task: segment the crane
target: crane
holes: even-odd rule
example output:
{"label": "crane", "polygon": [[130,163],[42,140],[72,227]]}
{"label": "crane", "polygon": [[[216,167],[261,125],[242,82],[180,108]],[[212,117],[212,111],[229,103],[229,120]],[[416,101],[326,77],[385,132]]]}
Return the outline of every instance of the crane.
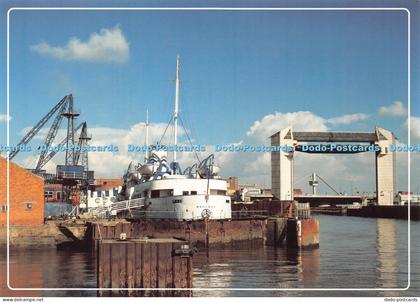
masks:
{"label": "crane", "polygon": [[[13,151],[9,155],[9,159],[13,159],[20,151],[19,147],[28,144],[39,131],[53,118],[53,121],[45,138],[43,141],[43,147],[40,152],[39,158],[33,172],[39,174],[44,166],[54,157],[59,149],[66,146],[66,156],[65,165],[77,165],[80,159],[83,166],[85,166],[86,172],[88,168],[87,164],[88,162],[86,151],[82,152],[74,150],[74,148],[69,148],[70,145],[75,143],[75,136],[80,129],[82,129],[79,137],[78,144],[79,146],[85,146],[90,138],[87,135],[87,122],[81,122],[78,126],[74,127],[74,120],[79,114],[74,112],[73,105],[73,95],[70,94],[63,97],[21,140]],[[51,147],[56,137],[64,118],[67,118],[67,133],[65,138],[52,151],[50,147]]]}
{"label": "crane", "polygon": [[[34,172],[37,173],[39,173],[44,166],[55,156],[58,151],[56,151],[62,148],[62,147],[66,145],[67,141],[67,135],[56,147],[55,149],[50,151],[45,155],[42,157],[40,156],[37,166]],[[85,123],[84,121],[83,123],[81,123],[74,129],[74,133],[77,133],[82,127]]]}
{"label": "crane", "polygon": [[[64,112],[64,111],[67,106],[69,98],[70,95],[67,95],[57,104],[38,122],[22,139],[18,144],[16,149],[9,154],[9,159],[13,159],[19,152],[20,148],[18,147],[26,145],[40,130],[57,111]],[[60,124],[61,119],[58,119],[57,123],[55,124]],[[60,125],[55,125],[56,129]],[[50,141],[48,137],[48,135],[46,140]],[[50,128],[51,135],[53,135],[51,130]]]}

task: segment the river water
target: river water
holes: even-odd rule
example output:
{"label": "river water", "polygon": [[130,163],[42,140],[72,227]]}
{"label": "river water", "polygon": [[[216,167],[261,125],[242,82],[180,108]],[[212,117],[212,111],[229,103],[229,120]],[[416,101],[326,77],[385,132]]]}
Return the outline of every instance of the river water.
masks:
{"label": "river water", "polygon": [[[194,257],[194,288],[218,288],[211,291],[194,291],[194,296],[352,296],[420,296],[420,222],[411,222],[411,288],[405,291],[397,289],[406,287],[408,283],[408,228],[406,220],[381,219],[350,217],[318,215],[321,227],[320,249],[295,252],[283,248],[275,249],[271,247],[257,248],[228,248],[211,251],[210,255],[199,251]],[[95,260],[90,252],[74,251],[62,251],[50,248],[31,250],[12,250],[10,265],[12,287],[48,287],[52,288],[63,287],[73,287],[77,288],[96,287]],[[5,282],[6,261],[3,248],[0,261],[1,281],[0,296],[96,296],[96,291],[45,291],[37,290],[12,292],[6,289]],[[301,289],[311,289],[351,288],[388,288],[392,290],[338,291],[329,290],[323,291],[302,291]],[[268,290],[232,290],[228,288],[255,288]]]}

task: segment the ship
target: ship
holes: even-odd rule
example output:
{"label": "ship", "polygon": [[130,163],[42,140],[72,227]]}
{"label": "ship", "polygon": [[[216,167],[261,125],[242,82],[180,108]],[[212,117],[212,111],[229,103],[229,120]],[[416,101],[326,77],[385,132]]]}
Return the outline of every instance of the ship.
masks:
{"label": "ship", "polygon": [[118,195],[118,200],[134,204],[141,204],[142,206],[136,210],[137,215],[148,218],[159,218],[183,220],[218,219],[231,219],[231,198],[227,194],[227,181],[219,177],[220,169],[215,163],[214,153],[201,160],[197,159],[195,163],[183,170],[177,160],[178,132],[179,104],[180,78],[180,59],[177,55],[176,66],[174,111],[171,121],[174,128],[172,163],[168,159],[168,152],[148,145],[149,127],[148,114],[146,120],[146,152],[144,161],[135,165],[130,165],[124,176],[124,183]]}

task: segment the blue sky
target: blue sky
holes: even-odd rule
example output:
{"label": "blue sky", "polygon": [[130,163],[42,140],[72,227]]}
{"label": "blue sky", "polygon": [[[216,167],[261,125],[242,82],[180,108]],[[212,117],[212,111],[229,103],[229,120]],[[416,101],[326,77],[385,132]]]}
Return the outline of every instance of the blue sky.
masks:
{"label": "blue sky", "polygon": [[[268,12],[245,11],[158,11],[12,11],[10,25],[10,86],[11,142],[17,144],[25,127],[32,126],[56,103],[66,94],[73,93],[76,105],[91,128],[128,129],[143,120],[147,108],[154,123],[166,123],[173,108],[175,56],[181,55],[181,112],[196,141],[205,144],[229,143],[241,141],[254,123],[271,114],[306,111],[324,119],[330,130],[372,131],[376,125],[393,130],[403,143],[407,135],[404,127],[406,115],[379,114],[379,107],[388,107],[398,102],[407,107],[407,13],[403,11],[275,11]],[[118,29],[128,45],[128,56],[123,62],[109,63],[102,61],[59,58],[34,50],[33,46],[44,42],[50,47],[65,47],[71,38],[75,37],[85,44],[93,33],[100,33],[101,29],[113,30]],[[412,76],[412,116],[419,116],[417,75]],[[350,123],[329,123],[328,119],[350,114],[361,114],[366,116]],[[418,24],[418,6],[413,6],[412,15],[414,24]],[[413,55],[412,71],[419,65],[417,56]],[[418,39],[413,39],[413,49],[418,49]],[[0,113],[5,113],[5,102],[1,102]],[[413,2],[401,2],[400,6],[413,5]],[[2,32],[2,53],[4,53],[4,32]],[[413,29],[412,38],[418,36],[417,29]],[[0,123],[0,130],[4,133],[5,123]],[[0,143],[6,143],[3,136]]]}
{"label": "blue sky", "polygon": [[[118,121],[118,126],[127,127],[144,119],[144,112],[148,107],[153,121],[164,122],[172,109],[173,85],[170,81],[174,75],[175,55],[180,54],[182,62],[182,110],[194,126],[200,139],[208,143],[228,142],[238,140],[237,133],[244,133],[255,120],[275,111],[289,111],[308,110],[328,117],[357,112],[375,112],[379,105],[388,105],[397,100],[407,102],[406,50],[406,12],[158,12],[77,12],[13,11],[11,18],[11,114],[14,118],[13,129],[19,129],[31,125],[65,94],[73,92],[77,106],[86,116],[91,126],[107,126],[110,117],[125,112],[135,112],[139,114],[125,114]],[[106,64],[59,60],[31,51],[30,46],[44,41],[54,46],[62,46],[73,36],[87,41],[90,34],[104,28],[111,28],[120,26],[130,46],[130,58],[126,64]],[[39,105],[27,111],[28,100]],[[377,120],[386,127],[395,127],[391,122]]]}

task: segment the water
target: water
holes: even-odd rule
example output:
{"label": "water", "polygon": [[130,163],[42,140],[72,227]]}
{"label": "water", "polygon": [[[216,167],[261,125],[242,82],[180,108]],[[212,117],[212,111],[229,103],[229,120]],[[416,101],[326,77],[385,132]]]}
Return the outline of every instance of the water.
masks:
{"label": "water", "polygon": [[[340,296],[355,295],[354,291],[271,291],[233,291],[223,288],[297,288],[403,288],[407,286],[408,279],[407,230],[407,221],[401,220],[330,216],[319,215],[321,229],[319,249],[295,252],[285,249],[275,249],[271,247],[248,249],[229,248],[212,251],[208,258],[204,252],[200,252],[194,256],[194,288],[218,288],[223,290],[211,291],[195,291],[194,296]],[[96,287],[95,260],[89,252],[62,251],[51,249],[46,249],[13,251],[10,264],[12,286],[19,287]],[[420,296],[420,252],[420,222],[412,222],[411,229],[412,237],[411,270],[411,288],[407,291],[357,291],[356,296]],[[28,295],[43,296],[96,296],[96,291],[47,291],[11,292],[6,290],[3,281],[0,296],[24,296]],[[5,272],[5,257],[1,257],[0,270]]]}

